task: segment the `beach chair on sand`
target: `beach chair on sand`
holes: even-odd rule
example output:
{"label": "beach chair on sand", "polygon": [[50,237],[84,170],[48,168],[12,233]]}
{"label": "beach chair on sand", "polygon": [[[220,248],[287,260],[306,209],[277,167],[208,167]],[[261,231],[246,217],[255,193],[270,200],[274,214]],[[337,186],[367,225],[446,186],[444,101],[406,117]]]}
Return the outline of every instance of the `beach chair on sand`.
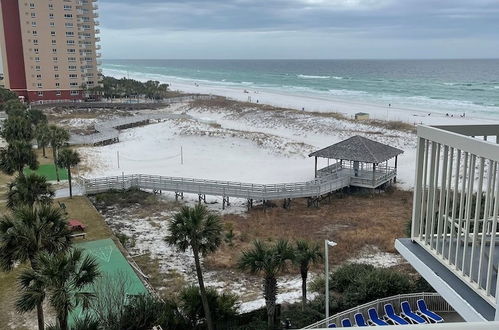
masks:
{"label": "beach chair on sand", "polygon": [[369,323],[370,325],[381,326],[385,326],[389,325],[387,322],[380,318],[379,317],[375,308],[370,308],[368,311],[369,318]]}
{"label": "beach chair on sand", "polygon": [[428,309],[426,303],[423,299],[419,299],[417,302],[418,309],[419,309],[416,313],[424,318],[428,321],[432,323],[440,323],[444,321],[442,317]]}
{"label": "beach chair on sand", "polygon": [[354,315],[355,322],[358,327],[367,327],[369,326],[365,320],[363,314],[359,313],[358,313]]}
{"label": "beach chair on sand", "polygon": [[352,327],[352,324],[350,320],[346,318],[341,321],[342,325],[342,327]]}
{"label": "beach chair on sand", "polygon": [[398,325],[406,325],[410,324],[409,322],[404,319],[400,316],[396,314],[394,308],[392,304],[385,304],[384,307],[385,312],[386,316],[393,324]]}
{"label": "beach chair on sand", "polygon": [[425,319],[413,312],[408,302],[404,300],[401,304],[401,309],[402,311],[401,316],[408,321],[414,324],[424,324],[428,323]]}

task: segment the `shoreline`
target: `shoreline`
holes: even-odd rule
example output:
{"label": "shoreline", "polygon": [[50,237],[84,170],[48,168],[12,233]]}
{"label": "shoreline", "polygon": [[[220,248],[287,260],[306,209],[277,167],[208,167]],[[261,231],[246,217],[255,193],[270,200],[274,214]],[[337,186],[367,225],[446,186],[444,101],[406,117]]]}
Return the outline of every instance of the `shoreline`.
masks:
{"label": "shoreline", "polygon": [[[294,94],[271,90],[252,86],[238,87],[219,86],[202,81],[193,80],[191,84],[178,79],[171,78],[160,82],[169,83],[171,90],[185,93],[206,94],[221,96],[232,100],[292,109],[297,110],[303,110],[307,112],[332,112],[341,114],[351,119],[359,112],[369,113],[371,119],[383,121],[399,121],[414,125],[440,125],[457,124],[455,125],[486,123],[498,123],[498,119],[471,116],[467,113],[464,118],[457,114],[446,113],[429,109],[404,107],[395,104],[391,106],[357,100],[347,100],[332,96],[306,95],[298,93]],[[131,73],[130,78],[142,81],[146,81],[139,74]],[[121,74],[111,74],[107,72],[105,74],[118,78],[123,78]]]}

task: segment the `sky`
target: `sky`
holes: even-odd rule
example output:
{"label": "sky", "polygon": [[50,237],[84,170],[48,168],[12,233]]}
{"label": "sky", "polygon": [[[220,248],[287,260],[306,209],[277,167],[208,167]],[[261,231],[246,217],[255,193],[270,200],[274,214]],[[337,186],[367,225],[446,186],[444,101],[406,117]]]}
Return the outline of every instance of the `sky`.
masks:
{"label": "sky", "polygon": [[499,54],[499,0],[219,0],[99,0],[103,59],[287,59],[416,58],[497,58]]}

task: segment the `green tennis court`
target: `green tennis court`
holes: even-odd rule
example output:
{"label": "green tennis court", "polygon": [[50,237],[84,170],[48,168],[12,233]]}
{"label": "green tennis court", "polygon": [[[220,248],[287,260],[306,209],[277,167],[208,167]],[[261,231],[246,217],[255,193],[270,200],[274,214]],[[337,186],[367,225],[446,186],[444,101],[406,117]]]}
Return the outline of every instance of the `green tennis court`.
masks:
{"label": "green tennis court", "polygon": [[[34,171],[28,168],[24,168],[24,174],[29,174],[34,172],[35,173],[41,176],[45,176],[48,181],[53,181],[57,180],[55,169],[55,165],[51,164],[47,164],[43,165],[40,165],[38,169]],[[59,168],[59,176],[61,180],[68,180],[67,169],[63,169]]]}
{"label": "green tennis court", "polygon": [[[148,292],[144,285],[120,251],[116,246],[112,239],[106,239],[94,241],[86,242],[75,244],[75,248],[83,249],[85,253],[94,257],[98,263],[102,277],[110,277],[125,276],[128,281],[127,295],[134,295],[143,294]],[[83,311],[79,308],[70,315],[70,324],[74,317],[81,316]]]}

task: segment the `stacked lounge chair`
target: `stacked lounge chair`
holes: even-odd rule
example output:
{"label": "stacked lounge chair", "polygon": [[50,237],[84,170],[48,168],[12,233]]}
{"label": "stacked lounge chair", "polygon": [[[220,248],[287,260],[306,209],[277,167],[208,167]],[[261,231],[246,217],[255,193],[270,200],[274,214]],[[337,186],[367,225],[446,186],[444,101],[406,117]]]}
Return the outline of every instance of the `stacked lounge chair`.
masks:
{"label": "stacked lounge chair", "polygon": [[417,302],[418,309],[417,314],[421,316],[431,323],[440,323],[444,321],[442,317],[428,309],[426,303],[423,299],[419,299]]}
{"label": "stacked lounge chair", "polygon": [[354,316],[355,322],[358,327],[367,327],[369,326],[365,320],[363,314],[359,313],[356,313]]}
{"label": "stacked lounge chair", "polygon": [[342,325],[342,327],[352,327],[352,323],[351,323],[350,319],[346,318],[341,321]]}
{"label": "stacked lounge chair", "polygon": [[368,310],[368,314],[370,318],[369,323],[370,325],[383,326],[389,325],[387,322],[380,318],[379,317],[377,312],[375,308],[371,308]]}
{"label": "stacked lounge chair", "polygon": [[417,314],[413,312],[408,302],[404,300],[401,304],[401,309],[402,311],[401,316],[405,319],[411,323],[416,324],[423,324],[428,323],[426,320]]}
{"label": "stacked lounge chair", "polygon": [[396,315],[395,310],[392,304],[385,304],[384,307],[386,317],[389,321],[395,325],[404,325],[411,324],[403,318],[397,314]]}

